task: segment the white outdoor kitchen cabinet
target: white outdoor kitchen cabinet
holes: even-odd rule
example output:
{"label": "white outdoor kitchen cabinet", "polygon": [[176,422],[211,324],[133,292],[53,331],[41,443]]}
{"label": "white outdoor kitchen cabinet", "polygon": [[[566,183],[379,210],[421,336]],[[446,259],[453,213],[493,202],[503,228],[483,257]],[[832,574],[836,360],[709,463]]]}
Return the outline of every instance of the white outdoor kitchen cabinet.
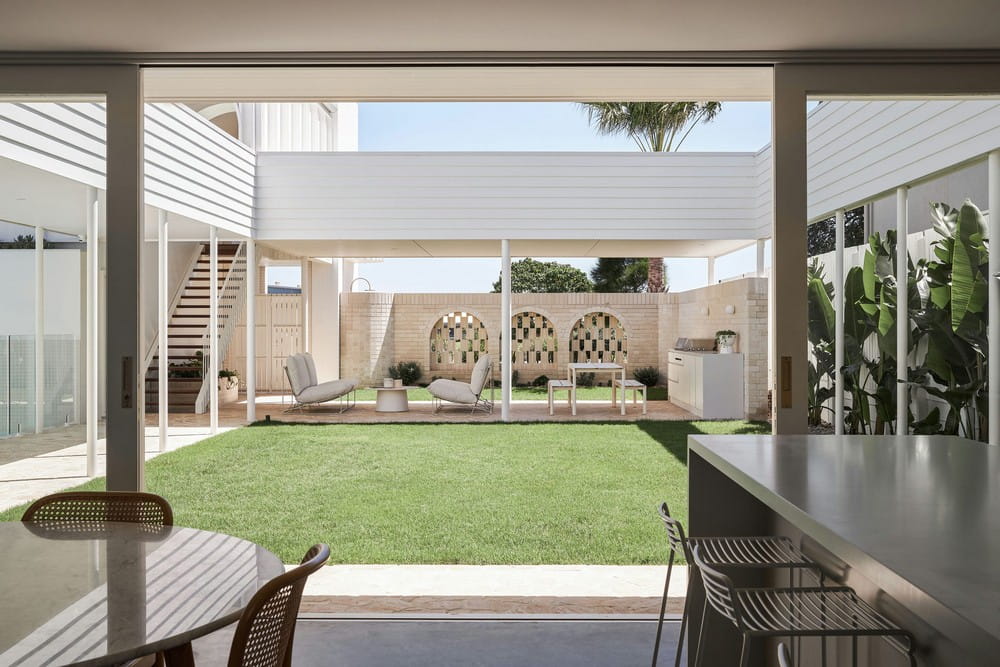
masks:
{"label": "white outdoor kitchen cabinet", "polygon": [[741,419],[745,417],[744,402],[744,363],[742,354],[719,354],[712,352],[670,350],[668,361],[668,398],[673,403],[701,418],[721,419],[726,418]]}

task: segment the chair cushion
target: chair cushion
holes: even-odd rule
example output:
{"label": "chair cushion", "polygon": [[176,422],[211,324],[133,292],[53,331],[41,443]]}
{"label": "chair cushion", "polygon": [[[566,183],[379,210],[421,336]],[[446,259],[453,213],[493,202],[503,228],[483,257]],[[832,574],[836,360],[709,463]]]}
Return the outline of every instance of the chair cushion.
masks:
{"label": "chair cushion", "polygon": [[489,354],[483,354],[477,362],[472,372],[469,387],[473,394],[477,397],[481,394],[488,378],[491,368],[491,360]]}
{"label": "chair cushion", "polygon": [[444,379],[437,379],[430,383],[427,388],[430,393],[437,398],[451,402],[467,404],[475,404],[477,401],[477,394],[473,393],[469,384],[454,380]]}
{"label": "chair cushion", "polygon": [[346,394],[355,389],[358,383],[357,379],[345,379],[326,382],[318,385],[308,387],[296,396],[301,403],[320,403],[338,398]]}
{"label": "chair cushion", "polygon": [[311,353],[303,353],[298,356],[304,361],[308,376],[307,386],[314,386],[319,384],[318,379],[315,362]]}
{"label": "chair cushion", "polygon": [[311,385],[307,368],[305,363],[298,354],[290,355],[286,360],[286,366],[292,391],[294,395],[298,396],[302,391]]}

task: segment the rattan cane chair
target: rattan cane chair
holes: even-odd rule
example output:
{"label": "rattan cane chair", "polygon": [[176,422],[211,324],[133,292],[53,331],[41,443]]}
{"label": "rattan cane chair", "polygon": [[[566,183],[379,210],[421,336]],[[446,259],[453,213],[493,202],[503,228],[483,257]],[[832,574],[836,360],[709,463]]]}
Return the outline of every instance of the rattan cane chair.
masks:
{"label": "rattan cane chair", "polygon": [[91,531],[95,526],[110,522],[126,522],[152,527],[173,526],[173,514],[169,503],[162,497],[154,494],[138,492],[94,492],[84,491],[56,493],[39,499],[30,505],[22,516],[22,521],[54,525],[67,530],[78,528]]}
{"label": "rattan cane chair", "polygon": [[324,565],[330,557],[330,548],[324,544],[318,544],[309,549],[298,567],[274,578],[262,586],[249,602],[238,623],[231,647],[228,667],[290,667],[296,619],[307,577]]}
{"label": "rattan cane chair", "polygon": [[704,560],[715,567],[734,568],[785,569],[789,571],[790,585],[794,572],[811,571],[822,584],[824,580],[823,572],[816,563],[804,555],[788,537],[779,536],[687,538],[682,524],[670,515],[668,506],[665,501],[658,509],[667,535],[669,547],[669,556],[667,572],[658,620],[652,663],[652,667],[657,667],[658,656],[673,564],[678,555],[683,556],[689,567],[687,590],[675,657],[675,667],[680,667],[689,610],[687,602],[691,595],[696,577],[691,546],[700,545]]}
{"label": "rattan cane chair", "polygon": [[692,551],[704,588],[707,603],[702,612],[695,666],[700,667],[703,656],[701,649],[705,636],[705,624],[709,607],[735,627],[742,637],[739,666],[746,667],[750,656],[750,644],[753,639],[773,637],[852,637],[852,666],[857,667],[857,638],[880,636],[908,657],[911,667],[916,667],[914,638],[911,633],[899,627],[857,596],[853,589],[844,587],[736,588],[729,577],[715,569],[703,560],[700,545],[693,545]]}

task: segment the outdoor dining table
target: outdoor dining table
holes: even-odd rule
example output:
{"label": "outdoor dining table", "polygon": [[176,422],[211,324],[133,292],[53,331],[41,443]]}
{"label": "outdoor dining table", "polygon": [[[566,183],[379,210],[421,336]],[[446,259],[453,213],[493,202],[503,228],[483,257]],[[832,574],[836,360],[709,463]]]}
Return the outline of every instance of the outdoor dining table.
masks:
{"label": "outdoor dining table", "polygon": [[138,657],[163,651],[168,665],[194,665],[191,641],[237,620],[248,602],[262,584],[285,571],[279,557],[252,542],[217,533],[175,526],[151,527],[128,523],[78,524],[70,527],[28,522],[0,523],[0,665],[63,665],[86,666],[113,665]]}
{"label": "outdoor dining table", "polygon": [[[616,404],[616,391],[614,383],[614,376],[620,373],[622,385],[624,388],[625,378],[625,366],[620,364],[605,362],[579,362],[568,364],[569,374],[569,379],[573,386],[576,386],[576,376],[578,371],[585,372],[595,372],[610,373],[612,376],[612,382],[611,405],[613,409]],[[624,389],[621,403],[621,415],[625,416],[625,408]],[[572,414],[576,416],[576,397],[574,392],[573,399]]]}

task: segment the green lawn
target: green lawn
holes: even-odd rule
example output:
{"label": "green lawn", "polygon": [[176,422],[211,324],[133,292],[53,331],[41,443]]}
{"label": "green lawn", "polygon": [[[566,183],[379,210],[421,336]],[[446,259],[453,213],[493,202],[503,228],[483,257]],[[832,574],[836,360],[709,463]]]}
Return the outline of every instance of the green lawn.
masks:
{"label": "green lawn", "polygon": [[[512,392],[512,400],[547,400],[547,387],[513,387]],[[611,391],[610,387],[577,387],[577,400],[606,400],[610,401]],[[408,399],[412,401],[429,401],[433,398],[425,388],[417,388],[407,391]],[[650,387],[647,392],[647,400],[667,400],[666,387]],[[356,400],[361,401],[373,401],[377,398],[375,389],[369,388],[359,388],[356,393]],[[565,390],[556,393],[557,400],[565,401],[567,397]],[[495,400],[500,400],[500,388],[495,387]],[[484,398],[489,398],[489,388],[483,394]],[[629,393],[629,401],[631,401],[631,393]]]}
{"label": "green lawn", "polygon": [[[687,516],[686,435],[693,433],[764,433],[765,425],[745,422],[645,422],[631,423],[302,425],[257,426],[235,430],[159,457],[146,464],[147,488],[166,497],[174,507],[176,523],[240,536],[268,547],[288,562],[296,562],[313,542],[329,542],[334,563],[596,564],[644,564],[665,562],[665,538],[655,508],[664,498],[683,521]],[[1,520],[17,520],[22,507],[0,514]],[[103,488],[103,480],[93,480],[86,488]]]}

